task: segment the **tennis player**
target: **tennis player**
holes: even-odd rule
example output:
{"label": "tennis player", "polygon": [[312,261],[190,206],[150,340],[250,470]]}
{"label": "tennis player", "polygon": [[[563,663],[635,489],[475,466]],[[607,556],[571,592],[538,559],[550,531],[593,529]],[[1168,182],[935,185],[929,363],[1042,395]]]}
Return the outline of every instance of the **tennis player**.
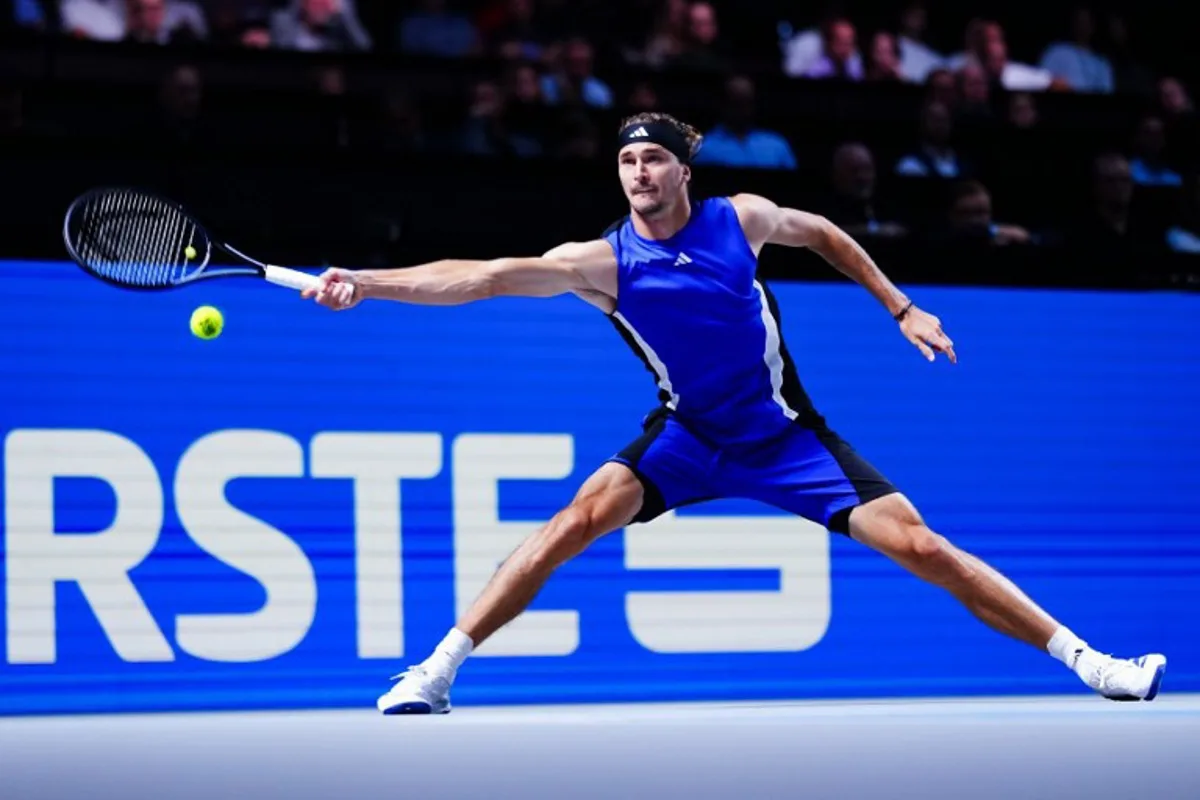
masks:
{"label": "tennis player", "polygon": [[767,244],[809,248],[870,292],[896,321],[900,332],[931,362],[939,353],[956,362],[954,346],[937,317],[920,308],[888,280],[856,242],[825,219],[750,194],[694,200],[689,196],[690,164],[703,139],[695,129],[665,114],[648,112],[624,120],[619,133],[619,175],[631,212],[594,241],[562,244],[539,258],[505,258],[489,261],[446,260],[406,269],[361,271],[328,270],[305,296],[335,310],[349,309],[368,297],[429,305],[455,305],[500,296],[548,297],[572,293],[603,311],[656,379],[660,405],[643,420],[642,433],[588,477],[570,504],[535,532],[503,563],[475,602],[425,661],[405,671],[376,704],[384,714],[448,713],[451,685],[470,652],[526,608],[555,569],[613,529],[650,521],[670,509],[720,497],[751,498],[782,508],[877,550],[924,580],[946,589],[991,628],[1051,654],[1102,696],[1115,700],[1152,700],[1158,692],[1167,661],[1160,653],[1122,660],[1095,651],[992,568],[930,529],[908,499],[832,430],[809,400],[782,338],[778,307],[769,289],[756,279],[757,257]]}

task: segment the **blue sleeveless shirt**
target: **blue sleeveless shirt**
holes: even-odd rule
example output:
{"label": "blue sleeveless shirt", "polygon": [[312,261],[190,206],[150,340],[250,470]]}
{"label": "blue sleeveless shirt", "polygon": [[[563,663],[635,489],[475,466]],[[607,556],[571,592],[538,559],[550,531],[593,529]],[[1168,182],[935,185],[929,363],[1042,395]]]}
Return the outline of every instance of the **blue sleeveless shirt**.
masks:
{"label": "blue sleeveless shirt", "polygon": [[628,216],[611,227],[603,236],[614,249],[619,271],[617,308],[610,316],[618,331],[655,377],[661,403],[696,436],[720,448],[744,448],[776,437],[794,423],[818,428],[824,423],[810,404],[782,338],[778,308],[768,288],[757,280],[757,258],[743,232],[735,208],[727,197],[694,201],[687,225],[665,241],[641,238]]}

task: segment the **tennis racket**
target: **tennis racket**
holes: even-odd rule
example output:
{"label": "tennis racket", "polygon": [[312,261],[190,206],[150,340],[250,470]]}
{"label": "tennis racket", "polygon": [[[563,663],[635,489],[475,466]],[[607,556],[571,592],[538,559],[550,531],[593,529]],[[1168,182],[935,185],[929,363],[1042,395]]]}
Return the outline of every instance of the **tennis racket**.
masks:
{"label": "tennis racket", "polygon": [[[64,219],[63,237],[68,253],[77,264],[95,277],[123,288],[143,290],[164,290],[212,278],[256,276],[272,283],[297,290],[320,286],[319,278],[308,273],[259,262],[227,244],[214,241],[199,222],[179,205],[148,192],[129,188],[98,188],[85,193],[72,202]],[[210,265],[214,246],[242,261],[244,265],[217,268]]]}

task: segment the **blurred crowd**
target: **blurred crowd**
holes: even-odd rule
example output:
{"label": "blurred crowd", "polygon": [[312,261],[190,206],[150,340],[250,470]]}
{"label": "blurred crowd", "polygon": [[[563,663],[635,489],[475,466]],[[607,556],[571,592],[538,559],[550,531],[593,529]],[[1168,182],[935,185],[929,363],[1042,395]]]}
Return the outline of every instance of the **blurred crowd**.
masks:
{"label": "blurred crowd", "polygon": [[[606,154],[608,114],[671,109],[660,96],[665,76],[687,73],[704,76],[712,110],[697,163],[717,167],[817,170],[828,177],[826,213],[861,237],[920,237],[933,242],[974,241],[997,246],[1049,244],[1076,239],[1102,250],[1147,244],[1200,253],[1200,152],[1189,76],[1175,71],[1189,60],[1165,48],[1136,48],[1125,15],[1068,6],[1038,25],[953,11],[963,24],[938,23],[947,7],[914,0],[864,12],[851,3],[829,3],[797,18],[793,3],[738,4],[703,0],[418,0],[409,3],[342,0],[12,0],[12,24],[20,29],[76,39],[185,47],[273,48],[331,54],[391,53],[400,58],[494,62],[492,74],[470,79],[456,92],[430,95],[399,82],[385,90],[377,124],[356,128],[348,116],[334,114],[335,144],[348,147],[357,138],[403,153],[445,152],[514,158],[599,158]],[[802,127],[765,123],[758,98],[760,82],[765,76],[841,84],[893,84],[922,94],[918,113],[906,130],[888,132],[898,151],[855,140],[815,148]],[[1136,108],[1109,148],[1067,154],[1081,163],[1083,207],[1065,210],[1057,219],[1020,219],[1020,197],[1001,204],[993,195],[992,181],[1026,178],[1026,192],[1035,195],[1046,165],[1062,157],[1061,140],[1044,136],[1043,101],[1047,94],[1138,97]],[[205,78],[201,69],[184,62],[162,80],[154,130],[182,141],[214,134],[205,124]],[[935,216],[905,214],[908,196],[887,196],[891,184],[936,183]],[[325,99],[345,96],[348,69],[335,64],[317,70],[314,93]],[[24,126],[19,90],[7,85],[0,94],[0,134]],[[1136,194],[1155,198],[1140,214]]]}

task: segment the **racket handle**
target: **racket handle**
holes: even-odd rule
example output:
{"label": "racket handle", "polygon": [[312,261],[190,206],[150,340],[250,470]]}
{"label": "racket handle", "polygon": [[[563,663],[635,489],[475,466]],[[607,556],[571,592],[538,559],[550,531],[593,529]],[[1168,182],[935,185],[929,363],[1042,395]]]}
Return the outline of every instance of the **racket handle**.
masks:
{"label": "racket handle", "polygon": [[311,274],[287,268],[270,265],[265,265],[265,278],[269,282],[297,290],[302,290],[319,286],[320,282],[319,278]]}

